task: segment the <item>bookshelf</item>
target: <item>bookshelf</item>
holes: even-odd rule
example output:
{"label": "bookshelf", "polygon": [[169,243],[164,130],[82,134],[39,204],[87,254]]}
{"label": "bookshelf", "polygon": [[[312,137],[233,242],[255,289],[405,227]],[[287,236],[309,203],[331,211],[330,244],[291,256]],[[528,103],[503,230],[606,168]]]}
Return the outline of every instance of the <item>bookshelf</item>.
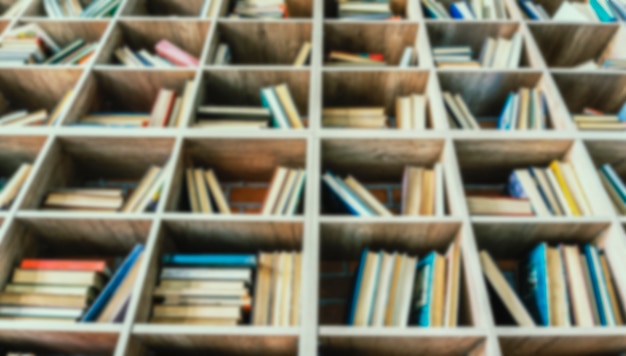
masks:
{"label": "bookshelf", "polygon": [[[208,16],[197,16],[204,4],[199,0],[124,0],[113,18],[100,20],[46,18],[42,0],[31,0],[17,17],[0,19],[0,40],[9,28],[35,22],[60,42],[70,41],[77,35],[99,43],[93,60],[81,66],[0,66],[0,90],[25,109],[52,109],[69,89],[75,88],[59,125],[51,127],[0,127],[0,174],[9,174],[26,161],[34,167],[10,209],[0,211],[0,287],[5,283],[13,261],[23,254],[34,254],[45,244],[52,256],[63,255],[70,246],[74,252],[124,253],[140,240],[146,248],[125,320],[119,324],[49,324],[0,322],[0,345],[53,352],[124,356],[216,353],[227,355],[398,355],[419,354],[486,355],[615,354],[626,350],[626,327],[558,328],[525,328],[497,325],[477,252],[484,247],[498,257],[520,258],[534,241],[598,241],[605,249],[612,270],[626,270],[626,218],[615,211],[595,169],[603,163],[612,163],[620,176],[626,179],[626,137],[623,132],[578,131],[570,116],[588,105],[614,112],[626,99],[626,72],[615,70],[577,70],[570,67],[586,60],[624,54],[626,23],[602,24],[566,23],[527,20],[515,0],[504,0],[508,19],[480,21],[435,20],[424,17],[420,8],[417,20],[385,21],[340,21],[332,7],[334,0],[286,0],[291,17],[285,20],[229,19],[234,0],[216,0]],[[266,248],[302,251],[301,325],[296,327],[213,327],[152,325],[148,321],[160,253],[164,251],[255,252]],[[351,293],[355,263],[362,247],[401,249],[413,252],[444,251],[450,241],[459,241],[462,256],[461,309],[458,328],[353,328],[345,325],[345,295]],[[594,214],[582,217],[505,217],[469,216],[463,183],[503,179],[512,168],[547,164],[556,157],[572,163],[591,202]],[[354,175],[385,198],[390,207],[396,206],[404,164],[431,166],[441,162],[445,173],[446,215],[438,217],[387,217],[361,218],[328,212],[320,177],[326,169]],[[139,180],[149,165],[162,165],[169,160],[173,163],[157,209],[154,213],[101,213],[40,210],[41,200],[49,189],[101,178]],[[194,128],[198,105],[260,105],[259,88],[288,82],[297,108],[309,124],[304,130]],[[548,131],[498,131],[484,127],[479,132],[450,129],[441,91],[460,92],[478,118],[498,116],[508,92],[522,86],[539,86],[545,94],[548,110]],[[322,127],[322,107],[359,105],[384,107],[387,115],[393,114],[396,96],[420,93],[427,97],[427,129],[420,131],[340,129]],[[193,98],[186,104],[182,127],[128,129],[69,126],[89,112],[108,109],[149,111],[160,87],[167,86],[182,94],[186,80],[193,80]],[[436,69],[432,57],[432,46],[466,44],[478,51],[486,35],[509,37],[516,31],[523,36],[522,60],[518,69]],[[241,212],[258,207],[275,166],[283,164],[306,168],[307,177],[301,210],[294,216],[265,216]],[[228,191],[229,203],[242,206],[232,215],[191,214],[187,205],[184,174],[190,156],[194,164],[214,169]],[[190,68],[129,68],[118,65],[112,53],[117,47],[149,48],[164,37],[199,57],[201,65]],[[391,65],[383,67],[338,67],[323,64],[329,50],[383,52]],[[230,43],[234,62],[226,67],[212,64],[218,44]],[[301,44],[307,40],[312,44],[311,60],[305,67],[290,66]],[[396,67],[406,46],[414,47],[418,60],[416,67]],[[622,305],[626,303],[626,275],[616,273],[615,282]],[[556,11],[561,0],[540,0],[549,13]],[[409,0],[394,0],[394,13],[403,14]],[[0,10],[12,2],[0,0]]]}

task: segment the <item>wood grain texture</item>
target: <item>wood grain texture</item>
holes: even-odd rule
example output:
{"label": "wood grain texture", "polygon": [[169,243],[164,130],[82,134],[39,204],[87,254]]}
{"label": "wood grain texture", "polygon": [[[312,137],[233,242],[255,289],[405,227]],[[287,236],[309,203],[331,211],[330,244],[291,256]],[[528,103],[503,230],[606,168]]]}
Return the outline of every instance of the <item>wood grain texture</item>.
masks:
{"label": "wood grain texture", "polygon": [[46,330],[45,326],[41,326],[40,328],[31,330],[27,329],[4,329],[0,330],[0,342],[4,347],[8,347],[11,351],[18,350],[23,350],[27,352],[55,353],[72,354],[105,355],[112,355],[119,336],[117,332],[82,331],[62,331]]}
{"label": "wood grain texture", "polygon": [[626,74],[601,73],[555,73],[553,76],[570,113],[576,114],[582,112],[583,108],[588,107],[594,108],[605,112],[608,114],[616,114],[622,106],[626,100]]}
{"label": "wood grain texture", "polygon": [[607,355],[614,354],[618,354],[626,348],[626,339],[621,335],[610,334],[606,335],[598,334],[592,335],[588,335],[576,333],[575,335],[552,335],[549,332],[545,335],[533,335],[532,337],[518,336],[501,336],[499,339],[503,354],[510,355],[574,355],[579,356],[593,354],[602,354]]}
{"label": "wood grain texture", "polygon": [[102,20],[92,20],[88,21],[84,20],[83,21],[61,22],[39,21],[23,21],[19,22],[13,26],[14,28],[32,23],[36,24],[48,34],[55,42],[61,46],[67,45],[80,37],[88,42],[99,42],[110,24],[110,21]]}
{"label": "wood grain texture", "polygon": [[[285,0],[284,2],[287,6],[288,18],[309,18],[313,16],[313,4],[315,0]],[[218,15],[222,17],[227,17],[230,15],[236,4],[236,0],[222,0],[222,7]]]}
{"label": "wood grain texture", "polygon": [[16,136],[0,135],[0,176],[8,177],[14,173],[22,163],[30,162],[30,163],[34,162],[46,140],[46,136]]}

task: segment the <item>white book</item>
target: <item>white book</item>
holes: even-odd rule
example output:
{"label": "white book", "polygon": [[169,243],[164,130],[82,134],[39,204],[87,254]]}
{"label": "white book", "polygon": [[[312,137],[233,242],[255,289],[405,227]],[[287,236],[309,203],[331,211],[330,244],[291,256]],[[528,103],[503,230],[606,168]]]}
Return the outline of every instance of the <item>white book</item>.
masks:
{"label": "white book", "polygon": [[363,206],[360,201],[355,198],[351,192],[347,191],[334,180],[336,179],[327,173],[323,175],[323,179],[333,191],[336,194],[347,204],[358,213],[359,216],[365,216],[369,217],[374,216],[367,207]]}
{"label": "white book", "polygon": [[490,20],[496,19],[496,11],[495,7],[494,0],[484,0],[484,5],[483,9],[484,13],[484,19],[492,19]]}
{"label": "white book", "polygon": [[541,196],[538,189],[536,184],[527,169],[516,169],[514,172],[515,176],[518,178],[519,182],[522,186],[524,192],[529,199],[531,203],[532,208],[536,216],[552,216]]}
{"label": "white book", "polygon": [[84,310],[80,308],[57,308],[29,307],[16,307],[0,306],[0,316],[8,316],[31,317],[63,318],[77,318],[81,316]]}
{"label": "white book", "polygon": [[599,68],[598,64],[592,59],[589,60],[584,62],[573,67],[571,68],[578,70],[595,70]]}
{"label": "white book", "polygon": [[496,39],[489,37],[485,39],[481,52],[479,60],[482,67],[488,68],[492,66],[493,61],[495,53],[496,45]]}
{"label": "white book", "polygon": [[[591,261],[586,261],[594,265],[595,276],[591,279],[597,282],[600,293],[600,306],[603,310],[605,317],[608,326],[615,326],[616,324],[615,318],[613,314],[613,310],[607,287],[602,268],[599,261],[598,256],[598,252],[596,247],[592,245]],[[591,272],[591,269],[588,270]]]}
{"label": "white book", "polygon": [[553,22],[554,21],[576,22],[574,21],[582,22],[591,22],[591,19],[577,8],[574,4],[568,1],[564,1],[555,13],[552,18]]}
{"label": "white book", "polygon": [[300,201],[305,181],[306,175],[306,171],[300,168],[298,176],[294,185],[294,189],[292,190],[284,215],[291,216],[295,215],[296,210]]}
{"label": "white book", "polygon": [[232,280],[251,281],[251,270],[246,268],[191,268],[167,267],[162,269],[160,276],[161,279],[176,279],[191,280],[195,279],[208,280]]}
{"label": "white book", "polygon": [[519,119],[520,94],[515,94],[509,115],[510,115],[509,119],[506,121],[510,123],[509,127],[509,130],[516,130]]}
{"label": "white book", "polygon": [[[374,258],[366,258],[366,268],[371,271],[369,273],[365,273],[361,281],[353,324],[353,326],[368,326],[370,322],[373,313],[375,293],[377,287],[378,277],[380,272],[381,252],[369,252],[368,255],[374,255]],[[367,263],[371,261],[371,265],[367,264]]]}
{"label": "white book", "polygon": [[583,14],[589,21],[594,22],[598,22],[600,21],[596,13],[590,5],[589,3],[583,3],[573,2],[573,6],[579,10],[579,12]]}
{"label": "white book", "polygon": [[412,128],[416,130],[426,130],[426,98],[424,95],[412,94],[411,97],[412,119]]}
{"label": "white book", "polygon": [[511,41],[504,38],[498,38],[494,58],[494,60],[492,64],[492,68],[506,68],[511,48]]}
{"label": "white book", "polygon": [[570,163],[558,162],[559,165],[563,173],[566,183],[572,194],[577,206],[578,206],[583,216],[591,216],[593,212],[585,193],[583,189],[573,168]]}
{"label": "white book", "polygon": [[204,2],[199,14],[199,17],[204,18],[209,17],[209,11],[211,7],[212,0],[204,0]]}
{"label": "white book", "polygon": [[435,180],[436,184],[435,185],[435,216],[443,217],[445,214],[445,200],[444,185],[445,187],[443,167],[441,163],[436,163],[434,166]]}
{"label": "white book", "polygon": [[512,36],[511,45],[507,62],[508,68],[518,68],[519,66],[522,52],[523,42],[522,38],[519,32],[517,32]]}
{"label": "white book", "polygon": [[551,169],[544,169],[550,185],[558,200],[560,206],[564,211],[564,215],[569,216],[573,216],[573,212],[567,201],[563,192],[559,185],[555,175]]}
{"label": "white book", "polygon": [[298,178],[299,172],[297,169],[288,169],[287,175],[281,187],[280,192],[275,205],[272,211],[272,215],[284,215],[285,210],[287,206],[291,193],[294,189],[297,178]]}
{"label": "white book", "polygon": [[477,20],[482,20],[483,18],[483,0],[472,0],[471,4],[474,15]]}
{"label": "white book", "polygon": [[459,2],[455,2],[453,3],[458,11],[460,12],[463,18],[463,19],[470,20],[474,20],[475,18],[474,14],[472,12],[465,1],[459,1]]}
{"label": "white book", "polygon": [[26,110],[17,110],[19,111],[15,111],[7,113],[0,117],[0,126],[9,124],[11,122],[24,117],[28,115],[28,111]]}
{"label": "white book", "polygon": [[411,257],[407,256],[405,265],[404,266],[405,270],[403,274],[403,278],[402,283],[404,289],[400,290],[401,296],[402,298],[399,305],[398,326],[402,326],[404,327],[408,326],[409,316],[411,308],[411,302],[413,291],[413,286],[415,281],[415,277],[417,262],[417,257]]}
{"label": "white book", "polygon": [[5,293],[49,294],[56,295],[79,296],[88,296],[91,289],[91,286],[66,286],[52,285],[30,284],[7,284],[4,290]]}
{"label": "white book", "polygon": [[261,212],[262,215],[272,215],[277,204],[286,179],[290,171],[287,167],[278,167],[272,179],[270,187]]}
{"label": "white book", "polygon": [[383,326],[388,298],[389,296],[389,290],[393,273],[393,265],[395,254],[387,253],[382,252],[382,257],[378,282],[374,303],[370,326]]}
{"label": "white book", "polygon": [[480,130],[480,127],[478,123],[466,104],[464,100],[460,94],[456,94],[454,98],[457,104],[457,106],[461,111],[465,119],[466,123],[470,125],[469,128],[472,129],[476,130]]}
{"label": "white book", "polygon": [[412,64],[413,52],[413,48],[409,46],[405,47],[405,48],[399,64],[400,67],[410,67]]}

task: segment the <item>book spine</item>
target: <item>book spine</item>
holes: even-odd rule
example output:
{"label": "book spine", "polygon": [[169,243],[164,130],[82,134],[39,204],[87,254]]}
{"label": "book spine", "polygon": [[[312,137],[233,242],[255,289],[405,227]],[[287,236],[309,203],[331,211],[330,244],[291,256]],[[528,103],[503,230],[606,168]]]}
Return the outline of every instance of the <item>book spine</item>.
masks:
{"label": "book spine", "polygon": [[183,66],[191,67],[200,65],[198,59],[194,57],[188,53],[179,48],[170,42],[166,40],[161,40],[155,47],[157,54],[165,58],[171,62],[178,65]]}
{"label": "book spine", "polygon": [[359,297],[359,292],[361,288],[362,279],[368,253],[367,249],[362,252],[359,267],[359,269],[357,273],[357,277],[354,289],[352,302],[350,311],[349,316],[349,324],[354,326],[354,321],[356,313],[356,309]]}
{"label": "book spine", "polygon": [[27,269],[63,270],[96,271],[106,274],[107,268],[106,262],[100,261],[82,261],[60,260],[48,260],[26,259],[20,263],[20,268]]}
{"label": "book spine", "polygon": [[174,254],[165,254],[162,259],[163,264],[174,265],[188,265],[211,266],[231,266],[254,267],[256,266],[256,255],[221,255],[217,254],[211,255],[196,255]]}

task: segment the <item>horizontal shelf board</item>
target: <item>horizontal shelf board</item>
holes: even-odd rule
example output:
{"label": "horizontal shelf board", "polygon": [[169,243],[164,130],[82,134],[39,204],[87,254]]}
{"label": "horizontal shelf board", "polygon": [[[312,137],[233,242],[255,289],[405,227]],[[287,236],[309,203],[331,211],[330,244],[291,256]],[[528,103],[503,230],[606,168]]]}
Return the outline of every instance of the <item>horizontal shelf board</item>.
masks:
{"label": "horizontal shelf board", "polygon": [[484,336],[488,333],[486,329],[470,327],[440,328],[408,327],[361,327],[339,326],[319,326],[319,336],[338,337],[401,337],[428,338],[480,336]]}
{"label": "horizontal shelf board", "polygon": [[115,220],[149,220],[154,218],[156,214],[154,213],[127,213],[105,212],[90,212],[68,211],[50,211],[28,210],[20,210],[14,214],[18,218],[39,219],[73,219],[80,220],[89,219],[108,220],[106,219]]}
{"label": "horizontal shelf board", "polygon": [[79,333],[120,333],[123,328],[123,324],[103,323],[58,323],[50,322],[50,323],[11,321],[0,321],[0,338],[4,332],[23,331],[47,331],[56,332]]}
{"label": "horizontal shelf board", "polygon": [[300,327],[272,327],[246,326],[244,325],[231,327],[227,326],[194,326],[176,325],[153,325],[145,324],[133,324],[132,333],[136,335],[158,335],[162,334],[171,335],[231,335],[254,336],[298,336],[300,332]]}
{"label": "horizontal shelf board", "polygon": [[521,22],[521,21],[513,19],[506,19],[484,20],[464,20],[444,19],[440,20],[429,18],[425,18],[423,21],[426,25],[431,24],[447,24],[445,25],[454,24],[464,23],[473,24],[480,24],[484,23],[495,24],[517,24]]}
{"label": "horizontal shelf board", "polygon": [[605,223],[609,224],[612,220],[612,217],[604,216],[559,217],[557,216],[551,217],[517,217],[495,216],[470,216],[471,223],[492,224],[497,224],[501,223],[512,224],[531,224],[554,223]]}
{"label": "horizontal shelf board", "polygon": [[266,23],[311,23],[314,21],[310,18],[293,18],[276,20],[274,19],[266,19],[244,18],[237,18],[219,17],[215,20],[219,23],[240,23],[238,22],[253,23],[261,22]]}
{"label": "horizontal shelf board", "polygon": [[216,214],[179,213],[173,212],[167,212],[160,214],[164,221],[194,221],[217,222],[252,222],[275,223],[302,223],[306,220],[304,216],[271,216],[256,214],[239,215],[235,214],[228,215]]}
{"label": "horizontal shelf board", "polygon": [[444,131],[430,130],[421,131],[388,129],[344,129],[340,128],[336,129],[327,128],[323,128],[318,131],[320,139],[329,138],[335,139],[339,138],[374,139],[417,139],[437,139],[444,140],[451,136]]}
{"label": "horizontal shelf board", "polygon": [[612,327],[536,327],[532,328],[526,327],[514,327],[516,326],[506,327],[498,326],[495,329],[497,335],[501,337],[503,336],[518,337],[553,337],[566,336],[570,337],[583,336],[626,336],[626,326]]}
{"label": "horizontal shelf board", "polygon": [[381,216],[371,217],[341,216],[335,216],[321,215],[318,219],[318,223],[339,224],[356,224],[354,225],[363,224],[419,224],[456,223],[462,223],[462,218],[453,216],[439,217],[433,217],[427,216],[421,217],[403,216],[385,217]]}

